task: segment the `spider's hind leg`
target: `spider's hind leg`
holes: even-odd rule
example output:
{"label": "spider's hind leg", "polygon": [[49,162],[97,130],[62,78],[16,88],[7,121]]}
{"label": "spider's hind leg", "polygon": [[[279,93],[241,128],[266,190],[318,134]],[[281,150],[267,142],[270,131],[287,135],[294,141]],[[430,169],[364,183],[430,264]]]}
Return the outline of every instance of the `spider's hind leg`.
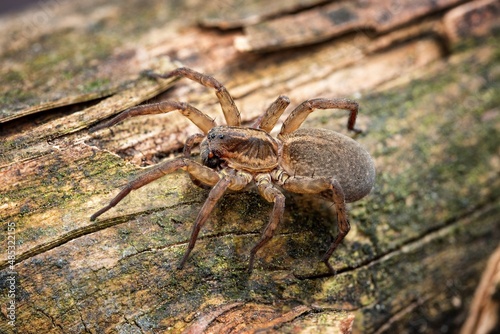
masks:
{"label": "spider's hind leg", "polygon": [[332,275],[336,272],[329,262],[330,257],[338,246],[343,240],[350,230],[350,225],[348,219],[347,210],[344,193],[340,184],[336,179],[320,178],[316,178],[301,176],[291,176],[281,185],[286,190],[296,193],[300,193],[319,194],[333,202],[335,206],[337,218],[338,233],[333,242],[323,257],[322,260],[325,264]]}
{"label": "spider's hind leg", "polygon": [[350,224],[348,218],[347,209],[345,203],[345,199],[343,191],[340,185],[337,180],[333,179],[332,182],[332,189],[327,191],[322,194],[327,196],[327,198],[333,199],[336,211],[338,232],[333,242],[327,251],[324,255],[322,259],[332,275],[334,275],[336,272],[329,262],[330,257],[343,240],[350,230]]}

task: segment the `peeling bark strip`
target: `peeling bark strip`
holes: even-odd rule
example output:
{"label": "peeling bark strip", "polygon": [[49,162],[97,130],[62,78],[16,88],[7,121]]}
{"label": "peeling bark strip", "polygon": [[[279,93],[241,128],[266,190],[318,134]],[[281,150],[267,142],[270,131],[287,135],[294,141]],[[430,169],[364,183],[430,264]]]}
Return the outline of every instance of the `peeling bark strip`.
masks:
{"label": "peeling bark strip", "polygon": [[328,0],[296,0],[280,1],[256,0],[252,1],[236,0],[226,0],[222,1],[216,1],[208,4],[205,15],[199,18],[200,24],[207,27],[216,27],[222,29],[233,29],[258,23],[270,18],[283,14],[293,13],[303,9],[328,2]]}
{"label": "peeling bark strip", "polygon": [[373,30],[379,33],[384,33],[422,17],[461,3],[464,0],[415,1],[406,0],[402,1],[347,1],[337,2],[298,13],[270,20],[257,24],[245,27],[245,35],[237,38],[234,46],[241,51],[265,51],[317,43],[348,32]]}
{"label": "peeling bark strip", "polygon": [[[8,289],[0,289],[0,333],[161,333],[246,331],[263,332],[385,333],[459,331],[488,258],[500,241],[500,187],[498,149],[499,114],[498,35],[487,35],[446,50],[430,32],[439,24],[439,15],[454,12],[443,10],[423,22],[406,25],[374,38],[347,35],[316,46],[258,55],[237,53],[232,43],[239,31],[221,32],[197,27],[195,15],[204,17],[205,1],[130,1],[126,7],[112,0],[104,5],[95,1],[68,3],[56,9],[50,25],[31,32],[29,39],[12,39],[33,12],[2,20],[0,82],[1,107],[11,119],[0,124],[0,224],[6,233],[0,233],[0,280]],[[336,276],[325,276],[319,261],[336,232],[335,212],[329,205],[309,197],[287,196],[284,220],[268,247],[262,249],[251,276],[247,272],[248,254],[258,240],[273,208],[254,191],[225,194],[202,230],[197,245],[183,270],[175,270],[186,249],[193,222],[208,192],[194,186],[187,175],[175,172],[142,188],[108,212],[101,222],[89,222],[90,215],[102,206],[130,180],[145,172],[139,165],[177,156],[187,134],[194,132],[182,115],[154,115],[129,119],[112,129],[88,135],[88,126],[148,97],[164,82],[140,78],[139,71],[153,64],[167,67],[174,61],[221,78],[233,95],[246,125],[252,123],[281,93],[290,96],[290,110],[308,97],[353,98],[361,103],[357,123],[365,132],[356,138],[375,157],[378,176],[373,193],[367,199],[351,205],[352,231],[330,261],[339,270]],[[218,121],[223,117],[213,92],[182,82],[160,99],[189,102]],[[105,90],[106,82],[119,88],[111,97],[87,105],[20,116],[45,104]],[[345,113],[325,110],[309,116],[303,127],[345,129]],[[492,2],[474,1],[452,22],[485,23]],[[362,12],[335,12],[328,18],[347,25]],[[11,273],[8,243],[15,236],[15,264]],[[15,328],[8,323],[14,313],[7,308],[15,300]]]}
{"label": "peeling bark strip", "polygon": [[443,20],[447,36],[451,41],[455,43],[468,37],[475,36],[486,36],[495,29],[500,27],[500,2],[496,0],[482,0],[480,1],[474,1],[455,8],[446,13]]}

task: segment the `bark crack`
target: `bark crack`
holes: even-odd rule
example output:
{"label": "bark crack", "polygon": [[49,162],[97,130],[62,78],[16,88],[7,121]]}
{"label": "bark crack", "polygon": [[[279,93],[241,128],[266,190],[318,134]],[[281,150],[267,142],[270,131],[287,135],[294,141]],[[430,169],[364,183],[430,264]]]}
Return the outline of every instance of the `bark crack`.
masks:
{"label": "bark crack", "polygon": [[[437,227],[427,230],[423,233],[415,237],[410,239],[396,247],[371,259],[366,260],[357,266],[351,267],[347,267],[337,270],[336,274],[339,274],[353,272],[362,268],[371,266],[390,260],[392,257],[397,256],[401,253],[409,252],[433,241],[436,239],[446,236],[462,221],[467,220],[473,221],[472,217],[478,216],[495,208],[495,199],[492,202],[488,201],[477,206],[458,216],[451,219]],[[306,276],[295,275],[295,277],[301,280],[322,278],[330,276],[330,274],[320,274],[316,275]]]}
{"label": "bark crack", "polygon": [[125,316],[124,314],[124,317],[123,317],[126,323],[132,326],[137,328],[140,332],[141,333],[145,333],[143,329],[137,322],[135,318],[130,319]]}
{"label": "bark crack", "polygon": [[429,294],[416,300],[412,300],[409,304],[397,311],[389,318],[382,324],[372,333],[376,334],[385,333],[391,328],[392,324],[396,323],[404,318],[408,314],[412,312],[419,307],[434,297],[434,295]]}
{"label": "bark crack", "polygon": [[[73,240],[83,236],[98,232],[107,228],[115,226],[128,222],[133,218],[140,215],[148,214],[168,209],[174,208],[180,205],[191,205],[198,202],[193,201],[191,202],[185,202],[179,203],[170,207],[163,207],[155,209],[143,211],[127,215],[100,221],[78,228],[60,236],[60,237],[37,246],[22,253],[16,256],[15,265],[28,259],[51,250],[67,243]],[[6,269],[9,265],[8,260],[0,261],[0,270]]]}
{"label": "bark crack", "polygon": [[78,312],[80,319],[81,322],[84,327],[85,334],[86,333],[91,333],[91,332],[87,326],[86,322],[85,322],[81,313],[81,310],[77,307],[75,308],[79,311]]}
{"label": "bark crack", "polygon": [[61,324],[56,323],[55,318],[48,313],[44,311],[45,310],[39,308],[35,308],[35,309],[46,317],[51,321],[51,323],[54,328],[58,328],[62,333],[66,333],[65,332],[63,328]]}

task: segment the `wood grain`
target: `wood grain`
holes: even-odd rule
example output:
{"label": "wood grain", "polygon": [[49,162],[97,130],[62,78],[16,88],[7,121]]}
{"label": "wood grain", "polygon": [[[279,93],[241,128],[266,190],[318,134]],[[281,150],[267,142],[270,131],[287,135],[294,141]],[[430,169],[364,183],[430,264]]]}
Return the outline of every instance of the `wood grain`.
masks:
{"label": "wood grain", "polygon": [[[144,12],[134,9],[143,2],[132,2],[118,30],[110,30],[123,8],[113,2],[89,5],[65,5],[58,10],[72,17],[89,17],[89,22],[56,20],[52,44],[61,30],[82,37],[81,43],[90,43],[89,34],[120,34],[120,40],[95,68],[116,58],[124,50],[136,50],[108,75],[115,88],[94,101],[42,112],[43,100],[52,102],[80,96],[79,90],[66,90],[50,82],[48,73],[58,73],[60,64],[48,64],[39,74],[49,85],[32,85],[31,92],[37,99],[2,102],[6,117],[0,127],[0,218],[3,230],[0,234],[0,282],[7,287],[9,276],[15,276],[16,327],[8,325],[8,289],[0,291],[0,331],[7,333],[66,333],[256,332],[371,333],[458,330],[464,320],[489,255],[497,248],[500,238],[499,109],[498,33],[443,44],[443,35],[426,33],[423,22],[377,36],[345,36],[309,47],[264,54],[240,54],[232,42],[242,31],[212,31],[194,25],[202,7],[192,2],[180,9],[156,4]],[[293,101],[285,115],[305,99],[319,97],[349,97],[361,103],[358,125],[365,132],[355,138],[374,156],[377,170],[376,185],[368,197],[349,205],[352,230],[330,261],[339,274],[330,277],[320,259],[335,233],[335,213],[330,204],[305,196],[288,194],[285,218],[272,241],[257,254],[254,272],[246,273],[250,250],[257,241],[273,207],[254,190],[226,194],[213,212],[183,270],[175,269],[185,250],[193,222],[208,193],[192,184],[186,173],[173,173],[136,191],[93,223],[88,220],[91,214],[106,204],[121,186],[157,162],[177,155],[185,139],[197,129],[180,115],[156,115],[127,120],[112,129],[89,134],[87,128],[129,106],[153,99],[173,99],[191,103],[221,122],[222,116],[214,92],[188,81],[156,81],[141,77],[140,71],[155,64],[159,70],[168,70],[178,62],[208,73],[222,81],[235,98],[245,124],[253,122],[278,95],[285,94]],[[325,128],[346,133],[347,113],[338,110],[313,112],[303,126]],[[13,271],[9,267],[7,247],[9,225],[15,225],[16,255]],[[43,32],[29,35],[45,48]],[[49,86],[60,95],[60,99],[44,95]],[[84,55],[81,64],[93,64],[94,55]],[[61,45],[45,51],[46,58],[62,49]],[[25,53],[25,61],[35,60],[40,54]],[[137,64],[140,55],[147,55],[147,62]],[[15,44],[17,50],[29,50],[27,45]],[[63,59],[79,59],[76,54],[66,54]],[[175,16],[176,10],[186,13],[186,18]],[[84,82],[96,78],[91,70]],[[1,71],[16,69],[12,62]],[[17,87],[10,81],[1,87]],[[2,60],[13,58],[5,51]],[[77,76],[86,71],[77,66]]]}

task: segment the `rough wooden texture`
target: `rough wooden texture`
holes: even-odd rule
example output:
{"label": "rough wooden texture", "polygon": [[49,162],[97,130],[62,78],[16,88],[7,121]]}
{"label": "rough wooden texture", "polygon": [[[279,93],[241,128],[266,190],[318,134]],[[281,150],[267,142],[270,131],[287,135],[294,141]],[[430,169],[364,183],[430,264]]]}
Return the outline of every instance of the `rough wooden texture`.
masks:
{"label": "rough wooden texture", "polygon": [[314,8],[297,14],[278,18],[250,26],[245,28],[245,36],[238,39],[236,47],[243,51],[261,51],[294,46],[307,45],[328,39],[348,32],[366,30],[372,30],[378,33],[385,32],[424,16],[429,16],[435,12],[447,7],[458,4],[461,0],[415,1],[408,0],[396,1],[382,1],[341,1]]}
{"label": "rough wooden texture", "polygon": [[482,276],[481,281],[474,295],[469,314],[461,330],[462,334],[472,333],[483,334],[497,332],[500,330],[500,316],[499,312],[500,308],[499,296],[500,290],[500,246],[490,257],[487,267]]}
{"label": "rough wooden texture", "polygon": [[[478,39],[461,39],[453,44],[443,44],[446,36],[427,33],[426,22],[417,22],[374,38],[361,32],[310,47],[271,54],[239,54],[232,43],[239,31],[223,33],[194,27],[194,15],[202,15],[202,7],[195,0],[183,6],[144,5],[138,1],[121,8],[117,3],[96,1],[77,8],[65,3],[54,10],[54,28],[43,26],[26,41],[14,44],[27,66],[39,54],[26,51],[36,41],[53,62],[45,63],[40,73],[18,68],[18,78],[33,73],[40,82],[28,90],[27,81],[9,81],[2,74],[2,89],[11,93],[2,103],[4,121],[0,129],[0,217],[4,233],[0,234],[0,284],[9,288],[10,276],[15,276],[16,327],[8,325],[8,289],[2,289],[0,296],[0,331],[26,333],[124,333],[266,331],[330,333],[369,333],[435,331],[456,331],[464,321],[481,274],[500,237],[499,80],[500,42],[497,31]],[[305,99],[316,97],[351,97],[362,105],[358,123],[365,132],[355,138],[375,157],[378,182],[369,197],[349,205],[352,230],[330,260],[339,273],[332,277],[320,260],[336,230],[332,205],[307,196],[288,196],[285,218],[274,239],[259,252],[253,274],[246,273],[249,252],[266,223],[272,207],[254,191],[227,194],[216,207],[183,271],[175,269],[186,248],[192,223],[207,194],[182,173],[171,174],[135,192],[93,223],[88,217],[108,202],[126,182],[143,171],[141,167],[178,154],[187,135],[197,130],[178,114],[151,116],[128,120],[116,127],[89,135],[87,127],[131,105],[144,101],[173,84],[169,81],[155,81],[140,76],[140,71],[150,66],[168,70],[174,60],[216,76],[233,93],[246,125],[253,120],[281,93],[292,99],[290,110]],[[213,92],[183,79],[161,97],[189,102],[221,121],[222,117]],[[79,58],[58,44],[68,31],[84,44],[93,39],[87,34],[116,34],[116,39],[102,60],[86,53]],[[342,111],[319,111],[311,114],[304,126],[328,128],[345,133],[346,113]],[[124,64],[110,67],[109,88],[96,88],[97,95],[82,95],[79,86],[100,77],[94,69],[120,58]],[[73,72],[77,77],[96,64],[80,84],[69,85],[66,77],[49,78],[60,71],[60,59],[80,59]],[[7,251],[8,227],[15,225],[16,265],[10,270]],[[4,51],[2,71],[12,71],[17,58]],[[6,23],[22,32],[16,22],[30,21],[36,11]],[[57,105],[86,101],[70,107],[53,110],[43,100]],[[129,50],[135,57],[119,58],[120,50]],[[88,19],[63,21],[65,16]],[[33,99],[15,95],[29,92]],[[137,66],[137,59],[148,59]]]}

